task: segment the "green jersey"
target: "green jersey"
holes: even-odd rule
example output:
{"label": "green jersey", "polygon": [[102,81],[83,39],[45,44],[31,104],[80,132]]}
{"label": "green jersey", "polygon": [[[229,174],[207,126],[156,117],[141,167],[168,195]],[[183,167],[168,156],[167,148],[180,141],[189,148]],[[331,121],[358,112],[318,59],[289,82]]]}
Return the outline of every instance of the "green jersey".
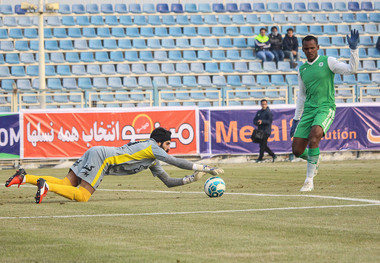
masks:
{"label": "green jersey", "polygon": [[320,56],[313,64],[305,63],[301,66],[299,70],[301,78],[305,86],[306,92],[306,98],[304,106],[305,109],[312,109],[322,107],[326,107],[330,108],[335,109],[335,98],[334,79],[335,73],[330,70],[328,63],[328,56]]}

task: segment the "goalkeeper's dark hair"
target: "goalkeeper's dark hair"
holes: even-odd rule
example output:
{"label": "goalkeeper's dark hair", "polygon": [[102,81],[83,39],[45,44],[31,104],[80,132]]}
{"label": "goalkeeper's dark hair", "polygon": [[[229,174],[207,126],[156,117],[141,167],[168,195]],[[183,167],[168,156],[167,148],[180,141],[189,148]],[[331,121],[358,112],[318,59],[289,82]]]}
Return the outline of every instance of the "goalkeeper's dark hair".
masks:
{"label": "goalkeeper's dark hair", "polygon": [[318,40],[315,36],[311,35],[308,35],[302,39],[302,44],[303,46],[304,42],[314,40],[317,46],[318,46]]}
{"label": "goalkeeper's dark hair", "polygon": [[170,141],[171,139],[171,133],[170,131],[165,129],[166,128],[159,127],[155,129],[151,132],[150,138],[152,138],[157,142],[161,142],[161,143],[166,141]]}

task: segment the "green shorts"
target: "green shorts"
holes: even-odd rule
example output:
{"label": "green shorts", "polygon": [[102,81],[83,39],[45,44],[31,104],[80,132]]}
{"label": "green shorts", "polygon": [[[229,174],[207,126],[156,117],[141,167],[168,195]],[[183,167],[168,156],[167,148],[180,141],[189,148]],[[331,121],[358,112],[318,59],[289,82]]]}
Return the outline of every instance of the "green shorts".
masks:
{"label": "green shorts", "polygon": [[328,130],[333,122],[333,121],[335,117],[335,109],[329,108],[316,108],[318,109],[310,110],[305,110],[297,127],[294,136],[295,137],[308,139],[312,126],[319,125],[323,130],[325,135]]}

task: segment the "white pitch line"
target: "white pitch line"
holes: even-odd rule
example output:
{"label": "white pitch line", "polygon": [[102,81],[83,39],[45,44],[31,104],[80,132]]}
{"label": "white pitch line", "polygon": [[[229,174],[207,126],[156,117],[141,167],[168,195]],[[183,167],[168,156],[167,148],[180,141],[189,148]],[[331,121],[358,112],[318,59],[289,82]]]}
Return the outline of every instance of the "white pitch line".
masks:
{"label": "white pitch line", "polygon": [[358,204],[356,205],[343,205],[321,206],[292,207],[268,208],[251,209],[237,210],[228,210],[206,211],[198,211],[176,212],[167,212],[145,213],[129,213],[107,214],[81,215],[76,215],[54,216],[38,216],[16,217],[0,217],[0,220],[6,220],[11,219],[9,220],[20,219],[49,219],[72,218],[76,218],[99,217],[118,217],[141,216],[146,216],[169,215],[177,215],[200,214],[215,214],[226,213],[249,212],[272,211],[299,210],[312,209],[338,208],[353,207],[358,207],[379,206],[380,204]]}
{"label": "white pitch line", "polygon": [[[275,197],[306,197],[311,198],[332,199],[346,201],[364,202],[365,203],[380,204],[380,201],[378,200],[363,199],[346,197],[325,196],[319,195],[310,195],[306,194],[294,195],[269,194],[265,194],[245,193],[233,193],[225,192],[224,195],[232,195],[253,196]],[[203,192],[195,192],[179,191],[175,191],[153,190],[141,190],[119,189],[121,190],[113,189],[98,189],[98,191],[120,192],[138,192],[159,193],[180,194],[206,194]]]}

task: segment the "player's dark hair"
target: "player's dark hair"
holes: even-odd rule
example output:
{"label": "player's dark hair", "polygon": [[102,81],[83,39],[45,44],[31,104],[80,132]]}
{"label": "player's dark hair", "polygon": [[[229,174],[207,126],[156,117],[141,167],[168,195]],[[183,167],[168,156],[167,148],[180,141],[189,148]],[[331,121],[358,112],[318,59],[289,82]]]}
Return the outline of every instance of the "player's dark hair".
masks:
{"label": "player's dark hair", "polygon": [[318,46],[318,39],[315,37],[311,35],[308,35],[302,39],[302,44],[303,46],[304,42],[314,40],[317,46]]}
{"label": "player's dark hair", "polygon": [[157,142],[161,142],[161,143],[166,141],[170,141],[171,139],[171,133],[170,131],[165,129],[166,128],[159,127],[155,129],[151,132],[150,138],[152,138]]}

